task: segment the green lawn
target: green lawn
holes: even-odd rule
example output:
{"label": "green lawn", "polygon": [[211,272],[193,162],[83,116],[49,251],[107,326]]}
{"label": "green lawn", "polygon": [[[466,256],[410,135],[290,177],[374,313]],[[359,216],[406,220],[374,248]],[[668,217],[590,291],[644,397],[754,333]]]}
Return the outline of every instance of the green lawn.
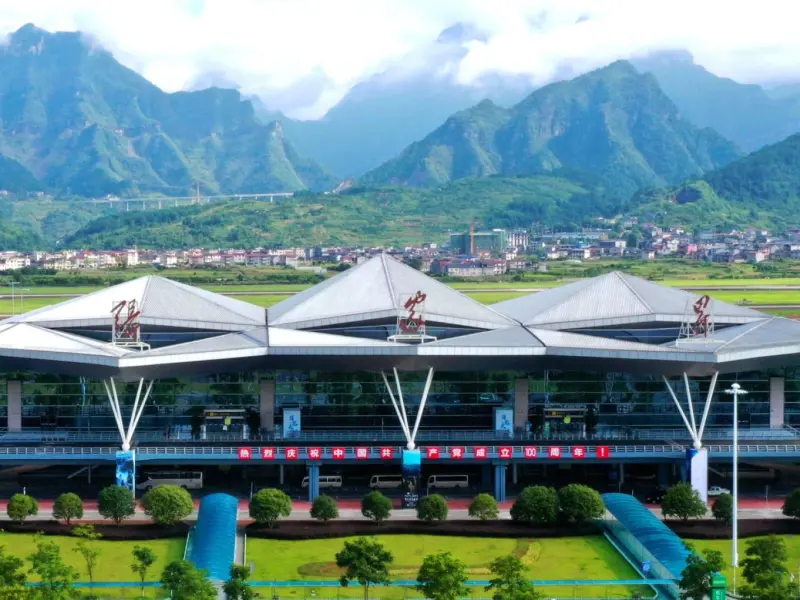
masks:
{"label": "green lawn", "polygon": [[696,290],[695,293],[700,294],[706,293],[713,298],[733,304],[776,305],[793,305],[800,304],[800,290]]}
{"label": "green lawn", "polygon": [[[101,552],[94,575],[95,581],[137,581],[137,576],[129,569],[132,562],[132,550],[136,544],[150,547],[157,556],[157,561],[151,569],[148,580],[153,581],[159,580],[162,571],[169,562],[183,558],[186,539],[180,538],[160,540],[150,540],[142,542],[116,541],[100,540],[94,543]],[[34,535],[28,534],[17,534],[0,532],[0,545],[5,546],[6,553],[24,559],[26,569],[31,565],[26,558],[35,551]],[[88,581],[84,559],[74,551],[78,538],[62,536],[48,536],[46,540],[55,542],[60,546],[62,557],[66,563],[78,571],[80,581]]]}
{"label": "green lawn", "polygon": [[[730,567],[731,559],[731,540],[685,540],[690,543],[700,552],[704,550],[717,550],[723,553],[723,556],[728,566],[724,573],[729,583],[729,588],[733,577],[733,573]],[[789,557],[788,565],[789,571],[797,575],[800,568],[800,535],[787,535],[781,536],[785,542]],[[745,557],[748,539],[739,539],[739,565]],[[739,580],[741,580],[741,569],[739,575]]]}
{"label": "green lawn", "polygon": [[[392,577],[396,579],[414,579],[425,555],[441,552],[450,552],[467,564],[470,578],[487,579],[489,575],[488,564],[497,557],[513,554],[518,556],[529,566],[531,578],[541,580],[572,579],[616,579],[637,578],[636,573],[603,537],[597,536],[573,538],[527,539],[465,538],[440,536],[380,535],[376,538],[394,554]],[[255,563],[253,579],[262,581],[301,580],[337,580],[339,571],[335,565],[335,556],[343,547],[345,539],[294,541],[267,540],[251,538],[247,544],[247,563]],[[581,596],[609,598],[629,597],[636,589],[622,586],[607,589],[599,586],[579,587]],[[383,598],[401,598],[405,596],[418,596],[417,592],[400,588],[386,588],[376,592],[375,596]],[[309,590],[302,588],[279,588],[280,596],[300,597],[309,594]],[[561,596],[571,597],[573,589],[546,587]],[[337,594],[344,596],[359,596],[362,592],[358,589],[342,589]],[[335,589],[316,592],[319,597],[332,597]],[[486,596],[482,589],[476,589],[474,594]],[[649,588],[638,590],[648,596]]]}

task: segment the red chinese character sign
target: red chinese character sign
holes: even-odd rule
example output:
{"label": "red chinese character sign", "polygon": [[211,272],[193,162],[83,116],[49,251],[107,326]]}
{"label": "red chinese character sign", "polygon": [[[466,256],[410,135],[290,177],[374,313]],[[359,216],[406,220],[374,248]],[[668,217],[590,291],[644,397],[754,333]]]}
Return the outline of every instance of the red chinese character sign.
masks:
{"label": "red chinese character sign", "polygon": [[552,459],[562,458],[562,451],[561,447],[549,447],[548,450],[548,457]]}
{"label": "red chinese character sign", "polygon": [[252,449],[250,448],[239,448],[238,451],[238,458],[241,460],[250,460],[252,457]]}
{"label": "red chinese character sign", "polygon": [[475,447],[473,451],[475,459],[486,459],[488,456],[488,448],[481,446],[479,447]]}
{"label": "red chinese character sign", "polygon": [[298,448],[294,447],[286,447],[285,450],[285,458],[288,460],[297,460],[299,457],[299,452]]}
{"label": "red chinese character sign", "polygon": [[509,446],[502,446],[498,448],[498,457],[501,459],[511,459],[513,456],[513,448]]}
{"label": "red chinese character sign", "polygon": [[274,460],[276,457],[276,449],[271,447],[266,447],[261,449],[261,458],[264,460]]}
{"label": "red chinese character sign", "polygon": [[407,312],[406,316],[402,317],[398,320],[398,328],[401,333],[412,334],[425,334],[425,321],[422,313],[427,295],[421,291],[417,291],[414,295],[411,296],[404,302],[403,307]]}
{"label": "red chinese character sign", "polygon": [[595,449],[596,458],[601,459],[606,459],[610,458],[610,448],[607,446],[597,446]]}
{"label": "red chinese character sign", "polygon": [[538,448],[534,446],[525,446],[523,452],[524,458],[529,459],[533,459],[537,458],[538,454]]}
{"label": "red chinese character sign", "polygon": [[582,459],[586,457],[586,447],[578,446],[574,446],[571,450],[572,457],[576,459]]}
{"label": "red chinese character sign", "polygon": [[114,301],[112,304],[112,344],[140,344],[140,322],[139,318],[141,313],[136,300],[134,299],[127,301]]}
{"label": "red chinese character sign", "polygon": [[451,447],[449,451],[450,453],[450,458],[458,460],[464,458],[465,451],[463,447]]}
{"label": "red chinese character sign", "polygon": [[316,447],[312,447],[307,449],[308,458],[312,460],[319,460],[322,456],[322,452],[321,448]]}
{"label": "red chinese character sign", "polygon": [[391,447],[384,447],[380,448],[380,455],[381,459],[383,459],[388,460],[393,458],[394,454],[394,449]]}
{"label": "red chinese character sign", "polygon": [[332,451],[332,455],[334,459],[338,460],[342,460],[346,457],[346,452],[345,448],[339,447],[335,447]]}
{"label": "red chinese character sign", "polygon": [[440,448],[438,447],[427,447],[426,450],[426,458],[431,459],[438,459],[440,456]]}
{"label": "red chinese character sign", "polygon": [[361,460],[370,458],[370,448],[364,447],[359,447],[355,449],[356,460],[357,459]]}
{"label": "red chinese character sign", "polygon": [[709,332],[711,320],[710,307],[710,298],[708,295],[704,295],[696,301],[693,306],[694,312],[696,316],[694,326],[694,331],[695,335],[704,334],[702,335],[707,336]]}

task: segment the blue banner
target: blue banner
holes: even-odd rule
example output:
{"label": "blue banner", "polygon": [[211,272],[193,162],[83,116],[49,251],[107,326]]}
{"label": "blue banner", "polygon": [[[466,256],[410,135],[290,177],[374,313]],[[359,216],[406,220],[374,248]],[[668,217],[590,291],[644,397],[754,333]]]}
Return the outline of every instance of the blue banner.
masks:
{"label": "blue banner", "polygon": [[118,486],[126,487],[132,491],[135,489],[135,453],[132,451],[120,451],[116,453],[116,481]]}

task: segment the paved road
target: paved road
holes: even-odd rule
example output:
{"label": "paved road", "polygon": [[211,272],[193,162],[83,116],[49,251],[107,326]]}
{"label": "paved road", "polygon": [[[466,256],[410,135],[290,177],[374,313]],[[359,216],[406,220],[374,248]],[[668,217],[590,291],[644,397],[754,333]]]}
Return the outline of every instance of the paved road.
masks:
{"label": "paved road", "polygon": [[[739,519],[769,519],[784,518],[781,512],[782,501],[772,501],[746,500],[740,502]],[[339,502],[340,520],[362,521],[368,520],[361,514],[359,500],[346,500]],[[450,509],[448,520],[464,520],[469,519],[467,507],[469,500],[449,500]],[[309,510],[311,505],[306,501],[295,501],[289,520],[310,520]],[[103,517],[98,513],[96,501],[86,501],[83,521],[91,522],[104,521]],[[41,501],[38,515],[29,519],[33,521],[45,521],[52,520],[52,501]],[[390,520],[400,521],[417,519],[416,510],[396,508],[392,512]],[[250,523],[247,499],[239,499],[239,524]],[[511,502],[505,502],[500,505],[500,519],[509,519]],[[139,521],[148,521],[140,507],[132,520]],[[652,513],[663,519],[659,506],[651,506]],[[195,521],[197,517],[197,502],[195,502],[195,509],[187,520]],[[5,514],[7,501],[3,500],[0,504],[0,511]]]}

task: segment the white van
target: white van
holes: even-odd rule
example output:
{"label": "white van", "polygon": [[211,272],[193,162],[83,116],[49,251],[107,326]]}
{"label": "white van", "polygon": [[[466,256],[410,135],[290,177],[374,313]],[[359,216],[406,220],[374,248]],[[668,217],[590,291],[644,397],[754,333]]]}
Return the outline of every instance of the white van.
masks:
{"label": "white van", "polygon": [[162,485],[174,485],[182,487],[185,489],[203,489],[203,473],[198,471],[184,472],[186,471],[163,471],[161,472],[151,472],[146,474],[143,480],[136,485],[136,489],[147,491],[155,487]]}
{"label": "white van", "polygon": [[400,475],[373,475],[370,480],[370,484],[369,485],[371,489],[397,489],[403,486],[403,477]]}
{"label": "white van", "polygon": [[[319,475],[319,488],[321,489],[334,488],[338,489],[342,487],[342,476],[327,476]],[[302,488],[307,488],[309,485],[309,477],[306,476],[302,481]]]}
{"label": "white van", "polygon": [[430,488],[467,488],[469,485],[469,477],[466,475],[433,475],[428,478],[427,487]]}

